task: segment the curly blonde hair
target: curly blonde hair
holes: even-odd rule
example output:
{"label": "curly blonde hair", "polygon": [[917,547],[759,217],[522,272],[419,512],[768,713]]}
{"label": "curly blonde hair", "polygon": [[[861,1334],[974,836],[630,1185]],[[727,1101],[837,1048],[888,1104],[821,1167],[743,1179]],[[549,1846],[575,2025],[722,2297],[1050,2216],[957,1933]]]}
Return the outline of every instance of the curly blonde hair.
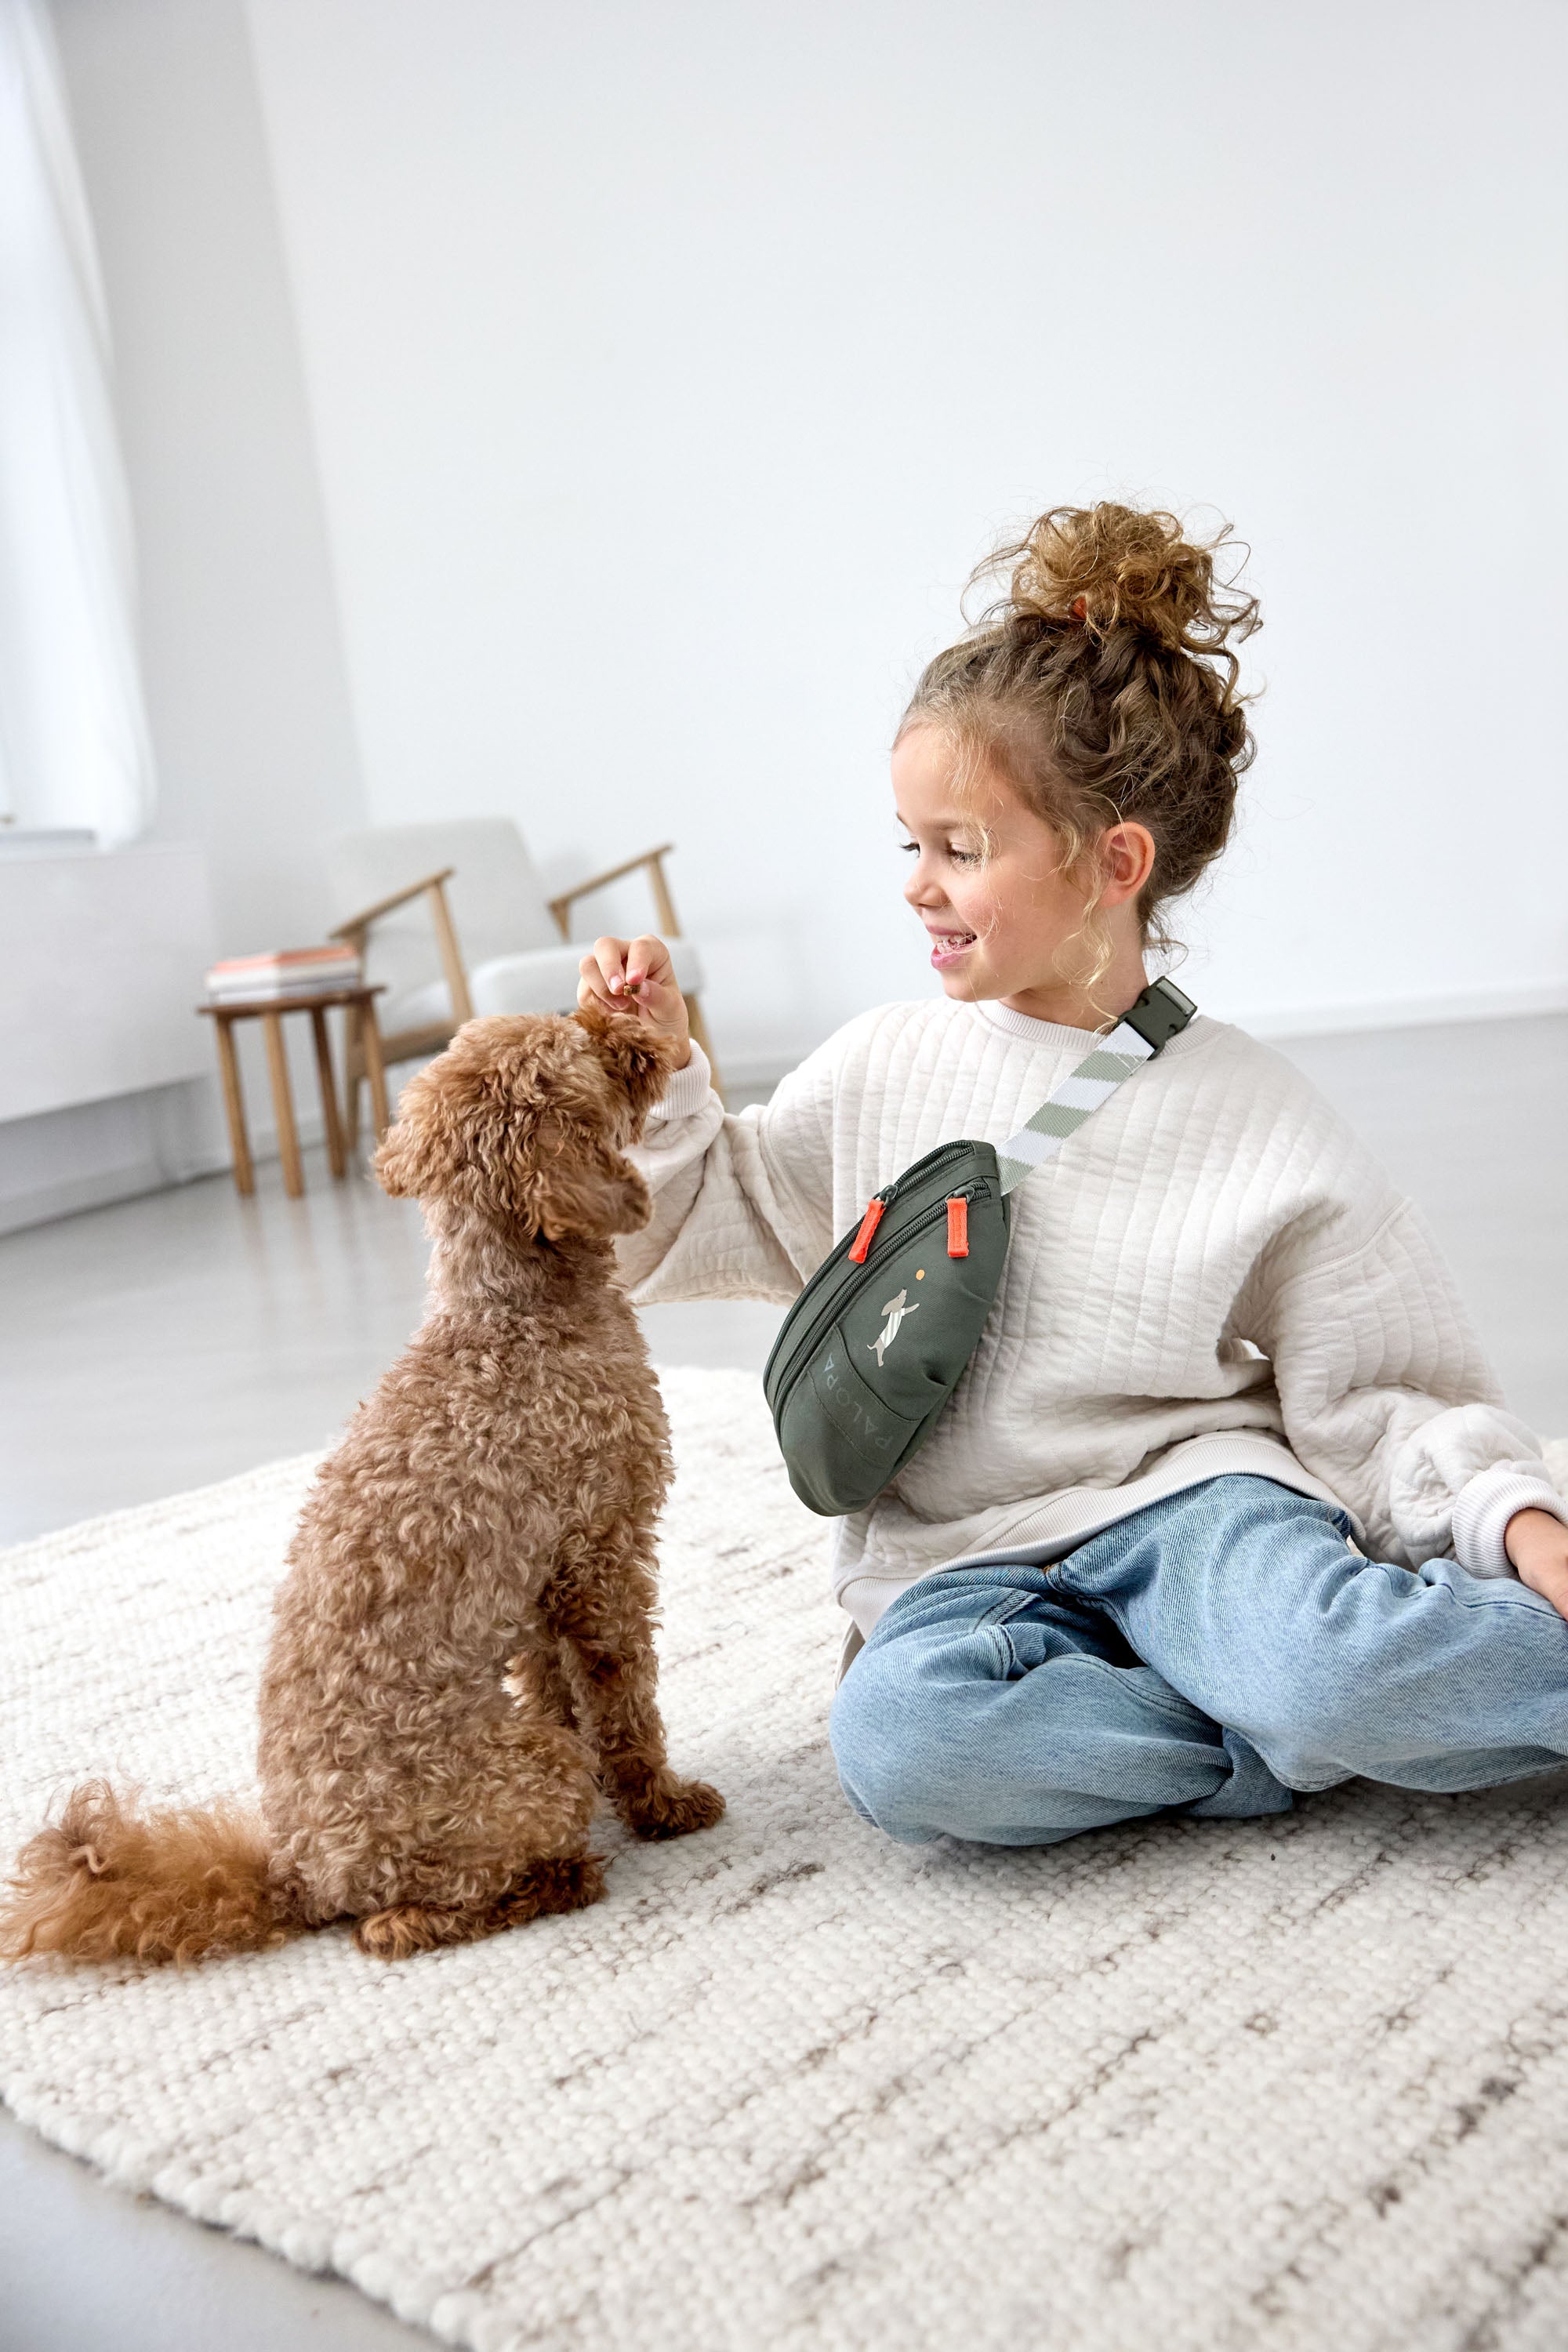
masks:
{"label": "curly blonde hair", "polygon": [[[1153,867],[1136,905],[1145,944],[1167,952],[1175,948],[1164,908],[1191,889],[1230,837],[1238,780],[1255,756],[1235,650],[1261,623],[1257,600],[1216,574],[1222,550],[1245,556],[1226,525],[1208,541],[1189,541],[1174,515],[1106,503],[1052,509],[975,570],[969,588],[1005,572],[1006,587],[963,635],[928,664],[899,725],[899,739],[915,725],[935,725],[952,739],[961,779],[982,766],[999,771],[1060,840],[1064,871],[1082,871],[1101,832],[1122,820],[1145,825],[1156,845]],[[1082,929],[1089,968],[1071,976],[1090,993],[1111,961],[1111,943],[1097,908],[1104,878],[1091,869]]]}

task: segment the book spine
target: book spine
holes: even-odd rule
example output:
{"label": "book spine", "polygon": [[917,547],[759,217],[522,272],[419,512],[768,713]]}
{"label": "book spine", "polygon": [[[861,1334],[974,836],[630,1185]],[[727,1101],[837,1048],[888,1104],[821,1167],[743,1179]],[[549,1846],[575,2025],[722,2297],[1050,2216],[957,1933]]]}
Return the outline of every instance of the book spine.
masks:
{"label": "book spine", "polygon": [[290,982],[306,978],[341,977],[359,971],[358,964],[334,963],[330,965],[294,966],[275,970],[249,970],[236,971],[222,966],[212,967],[210,977],[243,986]]}
{"label": "book spine", "polygon": [[263,998],[310,992],[328,992],[360,985],[360,973],[337,971],[315,975],[300,974],[272,980],[247,979],[240,982],[209,976],[205,983],[208,995],[214,998]]}
{"label": "book spine", "polygon": [[283,954],[216,960],[212,971],[238,977],[269,978],[306,971],[346,969],[357,965],[360,960],[355,950],[329,948],[287,952]]}

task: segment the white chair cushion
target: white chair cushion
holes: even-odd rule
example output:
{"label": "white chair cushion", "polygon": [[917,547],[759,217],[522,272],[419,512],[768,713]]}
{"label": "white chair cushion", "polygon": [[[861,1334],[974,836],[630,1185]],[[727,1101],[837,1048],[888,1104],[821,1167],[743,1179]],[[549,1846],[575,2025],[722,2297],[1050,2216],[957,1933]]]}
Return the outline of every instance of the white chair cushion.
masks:
{"label": "white chair cushion", "polygon": [[[467,969],[503,954],[550,949],[560,938],[541,880],[518,828],[509,818],[478,818],[384,827],[339,836],[328,845],[328,867],[336,920],[340,921],[435,871],[456,868],[446,895]],[[428,902],[423,896],[376,922],[368,943],[367,978],[389,987],[380,1017],[389,1031],[450,1015],[444,988],[439,1009],[420,1014],[409,1009],[416,998],[425,999],[441,970]]]}
{"label": "white chair cushion", "polygon": [[444,979],[418,988],[390,991],[377,1000],[377,1021],[384,1040],[403,1032],[427,1029],[442,1024],[449,1025],[452,1018],[449,993]]}
{"label": "white chair cushion", "polygon": [[[469,973],[470,992],[476,1014],[506,1014],[575,1011],[580,961],[587,949],[580,942],[538,952],[496,958]],[[683,993],[697,992],[704,982],[701,961],[694,942],[683,938],[668,942],[675,978]]]}
{"label": "white chair cushion", "polygon": [[[328,850],[331,881],[339,920],[446,866],[457,868],[446,890],[478,1014],[574,1011],[583,944],[561,943],[538,876],[516,825],[509,819],[459,819],[438,823],[385,827],[339,836]],[[384,1036],[451,1023],[451,1007],[431,923],[429,902],[423,896],[376,922],[370,936],[366,977],[387,990],[377,1004]],[[690,940],[669,942],[678,984],[687,992],[702,985],[701,960]]]}

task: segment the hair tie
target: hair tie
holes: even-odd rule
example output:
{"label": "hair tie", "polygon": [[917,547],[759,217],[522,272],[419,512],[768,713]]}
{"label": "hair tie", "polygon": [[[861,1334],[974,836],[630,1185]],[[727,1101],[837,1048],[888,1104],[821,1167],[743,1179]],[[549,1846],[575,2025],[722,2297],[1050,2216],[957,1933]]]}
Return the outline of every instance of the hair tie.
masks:
{"label": "hair tie", "polygon": [[1070,608],[1070,616],[1079,622],[1087,621],[1087,605],[1086,597],[1080,593],[1074,601]]}

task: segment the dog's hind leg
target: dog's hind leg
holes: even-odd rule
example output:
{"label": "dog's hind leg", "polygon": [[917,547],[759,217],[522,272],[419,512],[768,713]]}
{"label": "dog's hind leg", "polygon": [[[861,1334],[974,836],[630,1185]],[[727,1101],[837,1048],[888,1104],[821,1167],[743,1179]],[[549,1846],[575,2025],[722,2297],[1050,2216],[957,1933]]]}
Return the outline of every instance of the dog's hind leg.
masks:
{"label": "dog's hind leg", "polygon": [[488,1910],[454,1908],[411,1903],[394,1906],[359,1920],[353,1937],[360,1951],[384,1959],[403,1958],[443,1946],[475,1941],[493,1932]]}
{"label": "dog's hind leg", "polygon": [[538,1862],[521,1872],[500,1897],[484,1907],[457,1908],[414,1903],[393,1906],[358,1922],[353,1939],[362,1952],[386,1959],[403,1958],[435,1948],[474,1941],[546,1915],[562,1913],[585,1906],[600,1899],[606,1890],[602,1856],[584,1854]]}
{"label": "dog's hind leg", "polygon": [[583,1908],[601,1899],[607,1889],[603,1857],[595,1853],[541,1861],[523,1871],[489,1914],[494,1927],[504,1927],[525,1924],[535,1917]]}
{"label": "dog's hind leg", "polygon": [[358,1867],[341,1906],[359,1918],[354,1939],[363,1951],[386,1959],[477,1939],[545,1909],[574,1907],[604,1891],[584,1853],[600,1792],[591,1753],[578,1736],[539,1712],[527,1674],[508,1691],[513,1704],[500,1711],[486,1704],[439,1752],[422,1753],[422,1777],[409,1790],[401,1819],[389,1826],[358,1823]]}

